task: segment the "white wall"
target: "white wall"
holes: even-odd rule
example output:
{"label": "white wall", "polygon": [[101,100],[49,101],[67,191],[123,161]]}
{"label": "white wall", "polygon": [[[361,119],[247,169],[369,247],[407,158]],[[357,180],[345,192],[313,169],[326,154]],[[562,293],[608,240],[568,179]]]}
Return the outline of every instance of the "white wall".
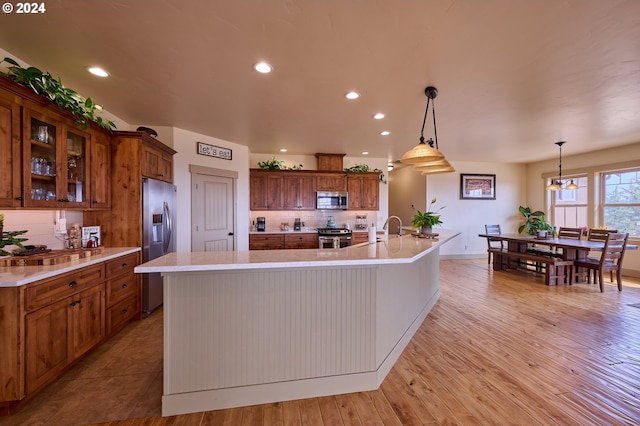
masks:
{"label": "white wall", "polygon": [[[45,245],[52,250],[64,249],[64,236],[57,237],[54,233],[54,226],[56,219],[56,210],[4,210],[0,212],[5,215],[4,224],[4,231],[18,231],[25,230],[29,231],[19,237],[29,239],[22,244],[31,245]],[[63,216],[66,218],[68,228],[74,223],[78,223],[82,225],[82,211],[62,211]],[[12,246],[4,249],[10,251],[17,247]]]}
{"label": "white wall", "polygon": [[[236,234],[237,250],[248,250],[249,214],[249,152],[246,146],[241,145],[178,128],[173,128],[173,149],[178,152],[174,157],[174,182],[178,188],[177,232],[178,236],[177,251],[191,251],[191,175],[189,171],[189,164],[237,172],[238,172],[236,202]],[[232,150],[232,160],[226,160],[196,154],[196,142],[203,142]]]}
{"label": "white wall", "polygon": [[[435,208],[446,206],[441,212],[442,227],[462,231],[460,235],[442,247],[439,251],[443,257],[486,257],[486,240],[477,236],[484,232],[484,224],[500,224],[503,232],[516,232],[520,223],[519,206],[526,204],[527,198],[525,193],[526,183],[526,166],[519,164],[513,164],[474,162],[450,162],[455,169],[455,173],[435,174],[427,176],[427,192],[426,203],[429,204],[434,196],[437,200]],[[460,200],[460,173],[485,174],[496,174],[496,200]],[[422,206],[423,211],[429,206]],[[433,231],[437,232],[438,226]],[[416,171],[417,176],[421,174]]]}

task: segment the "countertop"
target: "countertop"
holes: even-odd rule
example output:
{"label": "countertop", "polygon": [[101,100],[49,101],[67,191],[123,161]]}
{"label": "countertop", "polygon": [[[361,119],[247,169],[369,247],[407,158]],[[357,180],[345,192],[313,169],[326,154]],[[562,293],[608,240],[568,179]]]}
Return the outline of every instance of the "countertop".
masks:
{"label": "countertop", "polygon": [[[283,231],[279,229],[268,229],[265,231],[250,231],[249,233],[250,235],[255,234],[315,234],[318,232],[316,228],[307,228],[300,231],[288,230],[290,231]],[[369,231],[366,229],[351,229],[352,233],[366,233]],[[383,233],[386,231],[381,230],[377,230],[378,233]]]}
{"label": "countertop", "polygon": [[135,267],[135,273],[204,271],[219,270],[237,270],[335,266],[389,264],[411,263],[459,235],[460,231],[448,230],[438,230],[439,235],[437,239],[418,238],[407,234],[401,237],[394,235],[383,237],[381,241],[375,244],[363,243],[339,249],[302,249],[213,252],[188,252],[172,253]]}
{"label": "countertop", "polygon": [[20,286],[68,272],[88,266],[140,251],[140,247],[120,247],[116,248],[105,248],[101,254],[97,254],[81,259],[55,265],[27,266],[14,266],[0,267],[0,287],[15,287]]}

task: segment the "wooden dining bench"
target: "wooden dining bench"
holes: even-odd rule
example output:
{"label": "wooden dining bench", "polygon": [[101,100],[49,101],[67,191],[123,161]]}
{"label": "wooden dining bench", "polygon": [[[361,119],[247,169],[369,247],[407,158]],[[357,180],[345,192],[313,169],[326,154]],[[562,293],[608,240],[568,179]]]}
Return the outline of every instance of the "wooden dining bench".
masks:
{"label": "wooden dining bench", "polygon": [[[573,260],[565,260],[552,256],[528,252],[521,252],[509,251],[498,248],[489,250],[493,253],[493,269],[498,270],[517,269],[530,271],[544,273],[545,277],[545,284],[550,285],[557,285],[560,283],[572,283]],[[534,267],[529,270],[528,266]]]}

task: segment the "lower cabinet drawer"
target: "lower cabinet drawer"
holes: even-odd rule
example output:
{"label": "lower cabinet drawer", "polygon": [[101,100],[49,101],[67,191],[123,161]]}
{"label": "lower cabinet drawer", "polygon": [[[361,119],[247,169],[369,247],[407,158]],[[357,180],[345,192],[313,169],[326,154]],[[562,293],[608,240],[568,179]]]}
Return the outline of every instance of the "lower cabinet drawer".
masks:
{"label": "lower cabinet drawer", "polygon": [[138,288],[137,283],[137,276],[132,273],[124,276],[107,280],[106,287],[106,306],[108,307],[121,300],[135,296],[137,293]]}
{"label": "lower cabinet drawer", "polygon": [[139,253],[131,253],[133,254],[126,255],[110,261],[107,261],[105,266],[106,272],[106,278],[108,279],[115,276],[133,273],[134,268],[139,264],[139,259],[138,261]]}
{"label": "lower cabinet drawer", "polygon": [[133,297],[124,300],[107,309],[106,314],[106,334],[109,336],[120,330],[129,320],[135,316],[138,311],[138,297]]}
{"label": "lower cabinet drawer", "polygon": [[26,307],[28,311],[47,306],[54,302],[70,296],[90,287],[100,282],[104,281],[104,265],[100,264],[79,269],[75,271],[59,275],[54,278],[43,280],[33,284],[29,284],[25,291]]}

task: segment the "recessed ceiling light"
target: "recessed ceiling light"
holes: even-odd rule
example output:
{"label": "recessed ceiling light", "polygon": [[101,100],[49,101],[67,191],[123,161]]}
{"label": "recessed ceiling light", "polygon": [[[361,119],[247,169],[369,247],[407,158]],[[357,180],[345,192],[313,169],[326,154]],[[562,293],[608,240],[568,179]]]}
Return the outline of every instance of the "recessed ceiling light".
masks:
{"label": "recessed ceiling light", "polygon": [[265,62],[259,62],[254,65],[254,68],[257,72],[262,73],[270,73],[273,69],[271,65]]}
{"label": "recessed ceiling light", "polygon": [[345,96],[346,98],[351,100],[358,99],[360,96],[360,94],[356,92],[352,91],[345,94]]}
{"label": "recessed ceiling light", "polygon": [[279,152],[287,152],[287,149],[283,148],[279,150],[281,151]]}
{"label": "recessed ceiling light", "polygon": [[99,77],[108,77],[109,75],[109,73],[103,69],[99,67],[88,67],[87,70],[92,74]]}
{"label": "recessed ceiling light", "polygon": [[386,116],[382,113],[378,113],[374,115],[373,114],[373,118],[377,120],[379,120],[385,117]]}
{"label": "recessed ceiling light", "polygon": [[364,155],[368,155],[370,153],[368,151],[364,151],[360,154]]}
{"label": "recessed ceiling light", "polygon": [[386,136],[388,135],[392,132],[388,131],[383,131],[379,133],[381,134],[379,135]]}

